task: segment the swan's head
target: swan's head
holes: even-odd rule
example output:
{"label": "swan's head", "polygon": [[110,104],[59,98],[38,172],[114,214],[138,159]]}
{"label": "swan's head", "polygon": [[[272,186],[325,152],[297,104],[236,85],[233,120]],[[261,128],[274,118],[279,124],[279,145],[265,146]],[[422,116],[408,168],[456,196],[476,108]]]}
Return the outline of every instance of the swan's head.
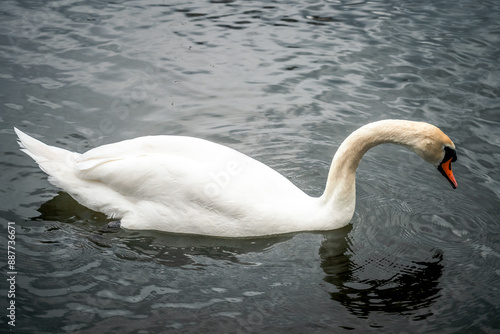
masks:
{"label": "swan's head", "polygon": [[439,128],[427,123],[416,123],[419,125],[415,128],[416,132],[409,144],[410,149],[412,150],[428,162],[435,166],[439,171],[451,184],[454,189],[457,188],[457,183],[451,169],[451,163],[457,160],[457,156],[454,144],[447,135],[442,132]]}

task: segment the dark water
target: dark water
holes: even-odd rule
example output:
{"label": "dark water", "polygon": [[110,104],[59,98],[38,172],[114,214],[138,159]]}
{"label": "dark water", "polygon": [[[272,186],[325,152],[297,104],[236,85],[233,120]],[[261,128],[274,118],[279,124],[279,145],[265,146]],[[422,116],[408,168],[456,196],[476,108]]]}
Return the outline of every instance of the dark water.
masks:
{"label": "dark water", "polygon": [[[0,193],[2,302],[0,309],[2,332],[35,333],[308,333],[376,332],[393,333],[494,333],[499,331],[500,269],[500,99],[500,2],[491,0],[426,1],[182,1],[3,1],[0,10],[0,166],[2,187]],[[351,226],[326,233],[302,233],[270,238],[231,240],[142,231],[107,231],[105,217],[83,208],[48,183],[36,164],[18,150],[13,125],[47,142],[81,152],[98,145],[149,134],[181,134],[205,138],[231,146],[272,166],[312,196],[321,194],[331,158],[341,141],[360,125],[384,118],[399,118],[431,122],[444,130],[457,145],[458,160],[453,167],[460,187],[454,191],[434,168],[400,147],[377,147],[365,156],[358,171],[357,208]],[[15,227],[15,298],[8,297],[8,221]],[[15,300],[15,327],[8,325],[8,304]]]}

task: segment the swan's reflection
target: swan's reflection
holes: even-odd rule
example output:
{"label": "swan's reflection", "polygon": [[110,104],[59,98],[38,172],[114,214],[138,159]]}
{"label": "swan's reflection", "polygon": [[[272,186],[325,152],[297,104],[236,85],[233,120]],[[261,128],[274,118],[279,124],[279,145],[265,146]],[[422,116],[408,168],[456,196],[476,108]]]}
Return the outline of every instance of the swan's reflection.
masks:
{"label": "swan's reflection", "polygon": [[[368,279],[361,277],[360,272],[367,271],[363,276],[380,276],[370,272],[368,264],[378,260],[374,259],[361,265],[353,261],[353,256],[348,250],[349,236],[342,240],[338,237],[331,239],[327,235],[319,250],[321,258],[321,267],[325,273],[324,281],[333,285],[334,290],[329,292],[331,299],[338,301],[352,314],[362,317],[367,317],[373,312],[396,313],[402,314],[413,313],[418,310],[427,308],[435,302],[439,295],[439,280],[442,274],[443,267],[441,263],[443,258],[442,251],[436,250],[424,261],[414,261],[402,265],[403,259],[397,265],[397,271],[392,267],[390,261],[385,265],[389,268],[387,278],[372,278]],[[432,314],[421,313],[419,317],[424,318]]]}
{"label": "swan's reflection", "polygon": [[[443,256],[440,251],[434,251],[427,260],[404,263],[404,259],[397,259],[397,269],[389,263],[382,269],[387,269],[387,278],[372,278],[379,276],[372,272],[367,264],[379,261],[373,254],[361,255],[353,253],[349,244],[357,242],[349,236],[353,225],[347,227],[333,231],[318,233],[324,237],[319,248],[319,253],[321,260],[320,266],[325,274],[323,280],[331,284],[328,292],[331,298],[340,303],[351,313],[360,317],[367,317],[373,312],[397,313],[401,314],[410,313],[414,314],[418,310],[425,310],[438,298],[440,289],[438,284],[443,270],[442,262]],[[296,234],[250,239],[218,238],[202,236],[173,234],[151,231],[126,231],[119,229],[109,231],[106,227],[109,220],[103,215],[92,211],[80,205],[65,193],[61,192],[55,197],[41,206],[39,210],[41,216],[36,218],[48,221],[61,221],[78,222],[77,227],[85,230],[83,234],[93,243],[99,247],[115,247],[115,255],[123,259],[158,262],[163,265],[180,267],[194,264],[196,257],[202,256],[219,261],[227,261],[249,265],[241,261],[241,254],[266,252],[276,245],[292,239]],[[421,317],[426,317],[425,312],[420,312]]]}

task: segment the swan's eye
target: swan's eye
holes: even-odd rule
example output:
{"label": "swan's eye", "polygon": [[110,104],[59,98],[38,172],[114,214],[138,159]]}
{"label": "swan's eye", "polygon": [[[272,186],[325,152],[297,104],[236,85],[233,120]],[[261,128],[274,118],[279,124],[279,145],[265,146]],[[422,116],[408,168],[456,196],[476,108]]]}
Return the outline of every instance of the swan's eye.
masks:
{"label": "swan's eye", "polygon": [[455,150],[451,148],[446,146],[444,149],[445,151],[445,155],[443,160],[442,163],[449,161],[451,158],[452,160],[450,161],[455,162],[457,159],[457,155]]}

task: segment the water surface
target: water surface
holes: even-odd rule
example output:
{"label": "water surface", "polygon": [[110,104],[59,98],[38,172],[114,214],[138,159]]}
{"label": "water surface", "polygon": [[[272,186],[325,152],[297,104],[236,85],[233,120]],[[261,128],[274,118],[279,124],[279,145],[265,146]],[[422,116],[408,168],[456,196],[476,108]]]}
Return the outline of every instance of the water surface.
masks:
{"label": "water surface", "polygon": [[[183,1],[3,1],[0,13],[0,162],[1,178],[0,205],[2,272],[7,276],[7,224],[16,223],[16,332],[23,333],[284,333],[380,332],[397,333],[492,333],[500,328],[499,311],[500,245],[499,105],[500,3],[486,0],[430,1]],[[375,148],[364,157],[357,174],[357,209],[350,226],[325,233],[302,233],[258,239],[221,239],[146,231],[106,230],[107,218],[81,206],[47,182],[45,175],[17,148],[13,125],[48,143],[80,152],[103,144],[144,135],[163,134],[196,136],[231,146],[275,168],[312,196],[321,195],[331,159],[340,142],[360,125],[389,117],[430,122],[444,130],[457,145],[458,161],[452,166],[460,188],[454,191],[435,169],[404,149],[390,145]],[[4,313],[0,318],[2,328],[10,328]],[[1,308],[6,310],[6,279]]]}

